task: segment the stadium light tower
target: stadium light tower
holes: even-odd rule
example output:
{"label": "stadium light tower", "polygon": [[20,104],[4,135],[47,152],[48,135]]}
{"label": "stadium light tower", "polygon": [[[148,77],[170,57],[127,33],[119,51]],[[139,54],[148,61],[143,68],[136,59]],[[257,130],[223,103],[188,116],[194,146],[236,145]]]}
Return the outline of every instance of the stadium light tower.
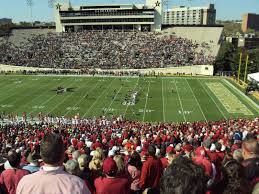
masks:
{"label": "stadium light tower", "polygon": [[34,4],[33,0],[26,0],[27,5],[30,11],[30,16],[32,24],[33,24],[32,17],[32,8]]}
{"label": "stadium light tower", "polygon": [[49,8],[53,8],[56,1],[57,0],[48,0],[48,6]]}

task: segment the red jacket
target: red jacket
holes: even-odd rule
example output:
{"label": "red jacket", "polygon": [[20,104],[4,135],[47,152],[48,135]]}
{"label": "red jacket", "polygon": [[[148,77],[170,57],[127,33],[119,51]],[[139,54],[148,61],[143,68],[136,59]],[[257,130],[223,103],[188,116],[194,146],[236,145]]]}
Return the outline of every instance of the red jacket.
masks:
{"label": "red jacket", "polygon": [[144,163],[142,168],[140,182],[140,186],[142,189],[151,188],[158,188],[159,186],[160,179],[162,175],[163,171],[163,166],[161,160],[156,158],[150,157],[148,157],[147,161]]}
{"label": "red jacket", "polygon": [[163,169],[166,169],[168,166],[169,165],[168,160],[166,157],[160,158],[161,161],[163,166]]}
{"label": "red jacket", "polygon": [[199,165],[203,166],[205,174],[209,176],[210,177],[212,177],[213,173],[212,164],[206,157],[200,156],[196,156],[192,158],[194,162],[198,165]]}
{"label": "red jacket", "polygon": [[130,184],[128,180],[129,179],[123,178],[110,178],[100,177],[96,179],[95,179],[94,183],[96,190],[96,194],[130,194]]}
{"label": "red jacket", "polygon": [[16,189],[19,182],[22,178],[24,176],[30,174],[30,172],[26,170],[20,169],[8,169],[3,171],[0,177],[0,184],[4,186],[9,194],[14,194],[16,193]]}

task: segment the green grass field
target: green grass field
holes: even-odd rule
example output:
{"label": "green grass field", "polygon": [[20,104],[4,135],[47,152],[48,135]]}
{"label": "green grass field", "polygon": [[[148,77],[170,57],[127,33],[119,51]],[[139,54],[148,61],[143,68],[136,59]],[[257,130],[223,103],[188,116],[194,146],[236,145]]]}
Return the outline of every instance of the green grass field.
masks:
{"label": "green grass field", "polygon": [[[172,77],[157,78],[137,77],[101,77],[57,76],[0,76],[0,111],[4,111],[7,113],[21,114],[24,110],[29,116],[29,113],[37,116],[40,111],[45,114],[49,113],[55,116],[72,116],[80,112],[80,117],[86,117],[99,116],[105,114],[106,116],[119,115],[123,115],[128,119],[143,121],[171,121],[178,122],[183,121],[218,120],[226,118],[243,117],[255,117],[259,115],[258,103],[245,96],[242,92],[225,79],[215,78]],[[137,102],[135,105],[131,105],[123,103],[127,94],[131,91],[138,91]],[[70,88],[74,88],[74,92],[68,92],[56,95],[55,89],[59,86]]]}

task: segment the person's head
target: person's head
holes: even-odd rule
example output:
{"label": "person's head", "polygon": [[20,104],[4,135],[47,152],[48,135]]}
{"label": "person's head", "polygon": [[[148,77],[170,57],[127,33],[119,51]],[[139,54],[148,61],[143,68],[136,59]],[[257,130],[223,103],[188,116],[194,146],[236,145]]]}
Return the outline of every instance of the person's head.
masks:
{"label": "person's head", "polygon": [[224,163],[223,168],[224,173],[226,173],[223,175],[227,175],[230,178],[237,179],[244,176],[244,168],[238,161],[234,160],[231,160]]}
{"label": "person's head", "polygon": [[162,194],[186,194],[184,193],[193,194],[205,194],[207,187],[206,189],[208,179],[207,178],[202,167],[197,165],[191,160],[185,157],[177,157],[177,158],[173,160],[171,165],[169,165],[161,179],[161,183],[160,192]]}
{"label": "person's head", "polygon": [[113,158],[116,163],[116,164],[118,168],[118,172],[123,172],[125,169],[125,165],[123,159],[121,155],[115,155],[117,156],[113,156],[115,157]]}
{"label": "person's head", "polygon": [[93,156],[92,160],[98,160],[102,161],[103,158],[101,153],[99,151],[95,150],[93,154]]}
{"label": "person's head", "polygon": [[79,166],[80,170],[85,170],[83,169],[88,168],[90,160],[90,157],[85,154],[82,154],[78,159]]}
{"label": "person's head", "polygon": [[78,175],[79,169],[79,165],[77,161],[73,160],[68,160],[65,165],[65,169],[67,173],[68,172],[70,174],[74,175]]}
{"label": "person's head", "polygon": [[221,143],[217,142],[216,141],[215,146],[217,151],[221,151],[222,146]]}
{"label": "person's head", "polygon": [[156,156],[156,149],[154,145],[149,145],[148,150],[148,155],[154,157]]}
{"label": "person's head", "polygon": [[238,149],[234,151],[233,154],[233,159],[239,162],[242,162],[243,160],[242,149]]}
{"label": "person's head", "polygon": [[160,153],[161,157],[165,157],[166,155],[166,147],[164,146],[162,146],[160,150]]}
{"label": "person's head", "polygon": [[110,157],[108,157],[108,158],[104,160],[103,165],[103,171],[105,175],[111,177],[115,177],[117,173],[118,169],[116,162]]}
{"label": "person's head", "polygon": [[21,159],[21,157],[20,153],[15,152],[15,150],[10,150],[7,155],[7,159],[9,163],[11,166],[11,167],[15,168],[19,167]]}
{"label": "person's head", "polygon": [[202,144],[206,149],[210,149],[211,145],[211,141],[208,137],[208,139],[204,140]]}
{"label": "person's head", "polygon": [[137,152],[133,152],[130,158],[128,163],[129,165],[134,166],[138,169],[140,170],[142,166],[141,158],[139,153]]}
{"label": "person's head", "polygon": [[182,147],[181,149],[181,144],[179,142],[175,147],[175,151],[179,153],[180,151],[181,153]]}
{"label": "person's head", "polygon": [[104,151],[100,148],[98,147],[95,151],[99,152],[101,155],[101,160],[104,160],[105,156],[105,155]]}
{"label": "person's head", "polygon": [[75,148],[73,146],[69,146],[67,150],[67,154],[70,155],[75,151]]}
{"label": "person's head", "polygon": [[245,140],[242,145],[242,154],[245,161],[247,159],[259,157],[259,145],[256,139],[250,138],[246,140]]}
{"label": "person's head", "polygon": [[243,193],[242,191],[244,191],[245,179],[245,173],[244,168],[238,161],[234,160],[229,160],[231,161],[226,162],[223,167],[222,171],[224,186],[225,184],[224,194],[228,194]]}
{"label": "person's head", "polygon": [[61,166],[63,163],[65,152],[65,147],[61,136],[58,135],[53,133],[50,133],[45,135],[41,143],[40,152],[41,157],[44,163],[49,165],[56,166]]}
{"label": "person's head", "polygon": [[168,163],[171,164],[175,158],[174,152],[171,152],[167,153],[167,155]]}
{"label": "person's head", "polygon": [[37,152],[32,152],[31,154],[30,152],[27,158],[27,161],[30,163],[38,166],[39,165],[39,161],[40,157],[39,154],[35,153]]}
{"label": "person's head", "polygon": [[77,161],[80,155],[80,152],[77,150],[73,152],[72,155],[73,160]]}

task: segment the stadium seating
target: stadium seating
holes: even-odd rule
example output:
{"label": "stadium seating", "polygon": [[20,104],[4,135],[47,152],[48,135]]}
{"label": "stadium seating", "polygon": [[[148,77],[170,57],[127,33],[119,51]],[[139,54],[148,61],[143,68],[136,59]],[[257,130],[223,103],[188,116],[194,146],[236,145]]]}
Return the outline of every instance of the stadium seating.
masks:
{"label": "stadium seating", "polygon": [[[154,33],[132,32],[125,32],[95,31],[93,32],[84,32],[57,34],[52,33],[42,34],[36,33],[27,37],[26,33],[18,32],[9,40],[3,41],[0,45],[0,63],[4,64],[21,66],[70,69],[89,68],[115,69],[128,68],[137,69],[150,68],[197,65],[211,65],[215,59],[213,56],[205,54],[210,46],[205,43],[196,43],[183,38],[168,36],[160,36]],[[207,45],[198,50],[199,45]]]}
{"label": "stadium seating", "polygon": [[[183,188],[183,194],[194,188],[193,194],[218,193],[232,193],[232,190],[241,194],[257,192],[258,168],[258,134],[259,118],[251,119],[234,119],[211,122],[200,122],[175,124],[171,123],[160,123],[155,125],[150,123],[142,123],[135,121],[127,121],[120,117],[115,117],[108,119],[104,117],[83,119],[77,116],[71,120],[41,114],[38,119],[40,122],[34,124],[28,120],[1,125],[1,155],[2,173],[0,177],[0,188],[6,187],[9,193],[13,193],[12,188],[16,188],[18,184],[18,193],[28,193],[27,190],[39,189],[47,191],[41,184],[36,189],[38,182],[30,181],[28,186],[26,175],[28,170],[44,177],[47,173],[40,175],[47,169],[40,161],[40,149],[43,153],[43,160],[49,162],[53,160],[46,160],[46,149],[56,150],[55,146],[47,148],[45,143],[43,151],[40,147],[46,136],[53,139],[47,141],[54,141],[53,137],[46,134],[54,133],[60,135],[66,148],[64,165],[67,172],[83,179],[88,188],[84,193],[104,193],[99,190],[108,189],[115,194],[126,193],[138,193],[147,189],[151,192],[164,194],[168,190],[176,189],[174,183]],[[24,168],[20,175],[10,173],[14,163],[14,157],[18,162],[17,169]],[[11,177],[21,181],[21,185],[17,182],[8,182],[5,177]],[[116,180],[117,187],[108,187],[111,180]],[[73,180],[68,184],[79,184],[77,179]],[[233,172],[241,172],[233,177]],[[53,187],[57,189],[56,185],[58,183],[53,183]],[[157,183],[161,178],[161,186]],[[42,164],[44,168],[39,168]],[[54,157],[53,153],[50,157]]]}

